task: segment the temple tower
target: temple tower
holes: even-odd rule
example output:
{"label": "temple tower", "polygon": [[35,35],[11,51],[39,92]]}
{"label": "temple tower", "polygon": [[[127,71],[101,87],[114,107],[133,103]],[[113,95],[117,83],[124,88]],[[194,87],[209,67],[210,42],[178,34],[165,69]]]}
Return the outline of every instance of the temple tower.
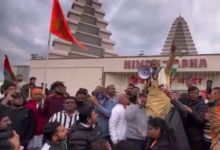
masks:
{"label": "temple tower", "polygon": [[73,43],[63,40],[59,38],[55,38],[53,42],[53,49],[50,51],[49,58],[68,58],[91,57],[113,57],[118,55],[112,50],[115,44],[110,40],[111,32],[106,30],[108,23],[103,18],[105,14],[100,9],[102,5],[98,0],[74,0],[72,7],[69,11],[67,15],[67,19],[68,25],[72,33],[75,37],[91,51],[82,50],[80,47]]}
{"label": "temple tower", "polygon": [[173,39],[175,39],[176,47],[177,45],[177,49],[176,51],[177,55],[197,55],[198,53],[197,51],[194,43],[189,29],[187,23],[183,17],[179,16],[173,23],[171,29],[165,42],[165,44],[162,50],[161,56],[162,55],[169,55],[170,49]]}

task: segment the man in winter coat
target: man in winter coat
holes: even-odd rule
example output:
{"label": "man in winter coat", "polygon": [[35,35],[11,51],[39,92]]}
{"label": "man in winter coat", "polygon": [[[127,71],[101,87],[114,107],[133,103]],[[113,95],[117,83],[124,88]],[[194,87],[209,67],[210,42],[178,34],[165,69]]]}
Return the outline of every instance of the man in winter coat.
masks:
{"label": "man in winter coat", "polygon": [[57,122],[50,122],[44,127],[43,132],[44,136],[47,141],[44,145],[41,150],[67,150],[67,145],[65,141],[66,141],[67,137],[67,131],[64,126]]}
{"label": "man in winter coat", "polygon": [[91,148],[91,144],[97,140],[101,138],[101,129],[99,125],[98,127],[97,120],[97,115],[94,110],[91,107],[87,106],[89,107],[84,107],[80,109],[79,114],[79,119],[73,126],[70,132],[71,135],[70,135],[68,143],[68,150],[90,150]]}
{"label": "man in winter coat", "polygon": [[165,120],[168,124],[170,128],[171,127],[174,130],[177,140],[178,143],[177,143],[179,150],[190,150],[190,148],[186,133],[184,127],[184,123],[186,119],[188,112],[186,108],[183,105],[181,101],[179,101],[179,94],[177,93],[172,94],[169,92],[168,91],[167,95],[171,100],[171,102],[173,106],[172,108],[166,117]]}

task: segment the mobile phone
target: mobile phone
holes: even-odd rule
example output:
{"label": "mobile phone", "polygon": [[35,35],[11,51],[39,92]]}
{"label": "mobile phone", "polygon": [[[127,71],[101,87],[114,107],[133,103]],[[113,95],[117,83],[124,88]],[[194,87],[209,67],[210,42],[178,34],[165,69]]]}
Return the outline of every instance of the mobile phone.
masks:
{"label": "mobile phone", "polygon": [[187,77],[186,80],[186,84],[192,84],[192,77]]}
{"label": "mobile phone", "polygon": [[206,85],[206,93],[211,94],[212,90],[212,85],[213,81],[211,80],[207,80]]}

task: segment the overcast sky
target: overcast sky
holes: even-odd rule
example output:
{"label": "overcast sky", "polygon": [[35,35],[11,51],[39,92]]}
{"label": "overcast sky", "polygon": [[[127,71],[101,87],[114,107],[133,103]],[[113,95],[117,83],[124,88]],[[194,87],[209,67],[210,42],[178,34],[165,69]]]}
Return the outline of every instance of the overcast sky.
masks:
{"label": "overcast sky", "polygon": [[[105,20],[109,22],[108,31],[109,29],[112,33],[111,39],[116,43],[114,50],[120,55],[138,55],[139,51],[143,50],[146,55],[152,55],[159,54],[161,51],[170,28],[174,20],[179,16],[180,12],[187,22],[193,37],[197,49],[199,53],[220,53],[220,0],[99,0],[103,3],[102,10],[106,13]],[[38,53],[41,55],[46,55],[46,48],[49,31],[49,27],[52,4],[52,0],[1,0],[0,7],[0,79],[2,79],[2,74],[4,55],[8,55],[11,63],[11,65],[21,65],[28,64],[31,53]],[[61,5],[66,15],[74,0],[60,0]]]}

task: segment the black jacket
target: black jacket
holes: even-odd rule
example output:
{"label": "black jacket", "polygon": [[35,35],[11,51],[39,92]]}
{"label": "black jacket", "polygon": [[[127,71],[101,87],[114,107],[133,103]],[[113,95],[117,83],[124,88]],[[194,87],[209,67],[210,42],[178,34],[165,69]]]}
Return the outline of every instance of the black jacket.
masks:
{"label": "black jacket", "polygon": [[188,114],[188,112],[187,110],[179,100],[171,100],[171,104],[172,103],[174,107],[172,108],[168,114],[165,119],[169,126],[169,127],[173,129],[175,133],[177,141],[177,143],[179,150],[190,150],[190,148],[188,140],[184,127],[185,124],[184,124]]}
{"label": "black jacket", "polygon": [[41,150],[67,150],[67,146],[65,142],[62,141],[60,144],[55,143],[51,141],[47,141],[47,143],[45,143]]}
{"label": "black jacket", "polygon": [[[152,147],[145,149],[148,150],[179,150],[176,146],[178,145],[172,145],[171,147],[171,144],[168,139],[162,138],[161,138],[159,139],[158,140]],[[150,147],[151,145],[153,142],[153,140],[150,144]]]}
{"label": "black jacket", "polygon": [[203,139],[203,132],[205,121],[204,116],[207,111],[207,107],[204,101],[205,100],[199,99],[198,100],[192,103],[191,101],[188,105],[192,110],[192,113],[188,113],[187,119],[186,120],[185,129],[189,142],[197,142]]}
{"label": "black jacket", "polygon": [[[9,108],[5,114],[7,116],[8,116],[11,121],[12,122],[10,126],[12,130],[15,130],[20,137],[20,141],[22,145],[26,145],[28,141],[29,141],[33,138],[36,127],[36,122],[34,114],[32,110],[28,108],[24,107],[20,109],[11,109]],[[5,107],[7,107],[6,105]]]}
{"label": "black jacket", "polygon": [[101,128],[100,128],[97,123],[94,127],[86,127],[82,125],[80,121],[78,121],[72,126],[71,133],[71,134],[69,138],[68,145],[68,150],[90,150],[91,148],[91,144],[101,138]]}

